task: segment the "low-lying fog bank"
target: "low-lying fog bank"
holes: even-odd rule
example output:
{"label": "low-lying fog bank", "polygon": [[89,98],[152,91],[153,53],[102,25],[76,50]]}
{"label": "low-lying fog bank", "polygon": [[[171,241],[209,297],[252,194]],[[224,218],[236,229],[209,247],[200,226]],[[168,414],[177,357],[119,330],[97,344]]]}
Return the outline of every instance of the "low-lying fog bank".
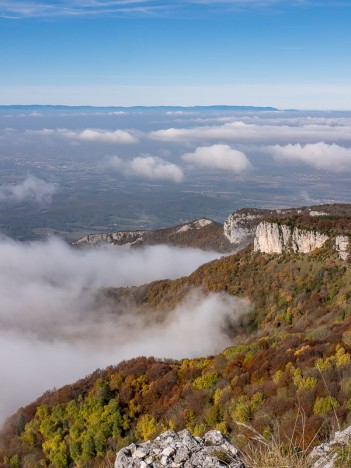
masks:
{"label": "low-lying fog bank", "polygon": [[33,400],[46,390],[72,382],[95,370],[131,357],[146,355],[175,358],[201,356],[217,352],[229,344],[225,331],[227,323],[247,311],[249,306],[247,302],[222,294],[203,296],[200,291],[193,291],[162,323],[156,322],[130,304],[96,309],[94,293],[99,287],[137,285],[163,278],[174,278],[188,274],[201,264],[216,258],[218,254],[198,250],[159,246],[133,249],[111,246],[95,249],[74,249],[57,239],[51,239],[45,242],[18,243],[4,237],[0,242],[0,340],[2,388],[0,403],[0,421],[19,407]]}

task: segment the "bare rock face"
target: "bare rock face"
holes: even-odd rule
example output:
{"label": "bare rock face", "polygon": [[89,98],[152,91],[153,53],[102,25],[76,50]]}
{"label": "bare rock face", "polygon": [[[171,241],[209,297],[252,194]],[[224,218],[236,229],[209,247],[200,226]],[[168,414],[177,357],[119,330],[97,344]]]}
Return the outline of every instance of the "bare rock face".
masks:
{"label": "bare rock face", "polygon": [[328,215],[330,211],[330,207],[322,206],[296,208],[280,209],[272,210],[266,209],[246,208],[240,209],[232,213],[224,223],[224,234],[231,244],[242,247],[252,241],[255,237],[255,233],[257,228],[260,223],[271,218],[280,219],[299,215],[303,215],[311,217],[315,217]]}
{"label": "bare rock face", "polygon": [[264,253],[276,253],[280,254],[289,249],[289,245],[291,238],[291,232],[288,226],[282,225],[276,223],[262,222],[257,226],[254,242],[254,251]]}
{"label": "bare rock face", "polygon": [[266,222],[264,221],[257,226],[254,242],[254,251],[269,254],[276,253],[280,254],[285,252],[304,253],[308,253],[323,246],[323,244],[330,238],[326,235],[317,231],[303,230],[282,224]]}
{"label": "bare rock face", "polygon": [[314,250],[323,246],[325,242],[330,238],[326,235],[317,231],[301,230],[303,229],[294,228],[292,232],[292,248],[294,252],[303,253],[308,253]]}
{"label": "bare rock face", "polygon": [[[318,446],[313,449],[309,456],[311,463],[311,468],[334,468],[339,457],[339,454],[346,446],[351,444],[351,426],[342,431],[337,431],[333,439],[328,443],[324,443]],[[338,464],[337,466],[343,466]]]}
{"label": "bare rock face", "polygon": [[190,468],[217,468],[221,467],[238,468],[245,468],[241,455],[238,451],[220,431],[213,430],[206,433],[203,438],[197,437],[192,437],[189,431],[185,430],[177,433],[170,431],[165,432],[156,438],[153,442],[149,441],[141,444],[132,444],[120,450],[117,454],[115,464],[115,468],[160,468],[165,466],[177,468],[179,467]]}
{"label": "bare rock face", "polygon": [[121,232],[90,234],[83,237],[74,243],[73,245],[81,246],[82,245],[98,245],[102,244],[127,245],[132,245],[144,242],[145,231],[121,231]]}
{"label": "bare rock face", "polygon": [[337,236],[335,239],[335,248],[338,253],[340,258],[345,261],[348,260],[350,253],[350,241],[348,236]]}
{"label": "bare rock face", "polygon": [[267,210],[255,208],[241,208],[228,216],[228,218],[223,225],[223,231],[225,236],[231,244],[242,247],[252,241],[255,236],[256,228],[263,218],[276,215],[281,210]]}
{"label": "bare rock face", "polygon": [[224,223],[224,234],[231,244],[240,246],[252,240],[254,236],[256,228],[259,223],[262,219],[267,213],[267,210],[253,209],[241,209],[231,214],[228,218]]}

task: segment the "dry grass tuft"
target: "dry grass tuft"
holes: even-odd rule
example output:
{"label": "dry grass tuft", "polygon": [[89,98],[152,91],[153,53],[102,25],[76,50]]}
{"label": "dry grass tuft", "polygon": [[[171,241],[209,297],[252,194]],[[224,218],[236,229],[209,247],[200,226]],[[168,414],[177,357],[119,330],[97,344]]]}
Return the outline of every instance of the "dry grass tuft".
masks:
{"label": "dry grass tuft", "polygon": [[[301,448],[294,445],[293,438],[286,438],[282,440],[279,429],[267,439],[255,429],[246,423],[236,423],[243,428],[248,435],[242,436],[246,439],[241,451],[243,455],[246,468],[311,468],[311,462],[308,458],[308,453],[310,452],[311,446]],[[303,412],[299,411],[298,417],[304,417]]]}

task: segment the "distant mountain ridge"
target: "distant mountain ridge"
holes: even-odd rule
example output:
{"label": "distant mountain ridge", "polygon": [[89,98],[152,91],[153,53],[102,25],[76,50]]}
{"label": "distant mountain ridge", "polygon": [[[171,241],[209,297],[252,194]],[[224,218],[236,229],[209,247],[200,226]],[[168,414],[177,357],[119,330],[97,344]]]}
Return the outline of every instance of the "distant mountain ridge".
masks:
{"label": "distant mountain ridge", "polygon": [[0,110],[33,110],[43,110],[47,109],[52,110],[133,110],[158,110],[160,111],[164,110],[177,111],[206,110],[231,111],[279,111],[278,108],[267,106],[268,107],[252,106],[219,105],[201,106],[80,106],[58,105],[45,105],[34,104],[30,105],[0,105]]}
{"label": "distant mountain ridge", "polygon": [[233,246],[225,236],[223,230],[223,225],[212,220],[203,218],[171,227],[162,229],[146,231],[124,231],[108,233],[101,233],[86,235],[72,244],[80,247],[85,246],[106,244],[121,245],[127,245],[131,247],[140,247],[144,245],[155,245],[166,244],[181,247],[187,247],[200,248],[204,250],[212,250],[224,253],[228,253],[233,251]]}

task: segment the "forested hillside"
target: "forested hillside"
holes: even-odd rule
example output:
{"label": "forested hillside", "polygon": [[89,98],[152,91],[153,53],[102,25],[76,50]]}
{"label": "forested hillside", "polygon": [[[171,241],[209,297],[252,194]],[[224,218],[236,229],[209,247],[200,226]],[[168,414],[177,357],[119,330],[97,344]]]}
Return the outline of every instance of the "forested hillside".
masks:
{"label": "forested hillside", "polygon": [[266,255],[253,252],[251,246],[238,253],[204,265],[189,276],[174,281],[166,280],[135,288],[101,290],[96,301],[128,301],[147,311],[156,310],[160,321],[194,288],[200,288],[203,293],[224,293],[250,299],[252,309],[227,329],[234,345],[215,356],[177,361],[141,357],[98,371],[74,384],[46,393],[35,402],[19,410],[7,423],[1,437],[1,457],[7,466],[100,466],[114,459],[116,449],[136,440],[146,440],[169,428],[177,430],[187,428],[194,434],[201,434],[212,428],[219,429],[241,444],[239,434],[249,434],[249,430],[236,422],[248,424],[268,438],[279,433],[282,441],[291,444],[299,450],[326,440],[335,428],[351,423],[351,272],[348,263],[340,260],[327,242],[324,247],[309,254]]}

